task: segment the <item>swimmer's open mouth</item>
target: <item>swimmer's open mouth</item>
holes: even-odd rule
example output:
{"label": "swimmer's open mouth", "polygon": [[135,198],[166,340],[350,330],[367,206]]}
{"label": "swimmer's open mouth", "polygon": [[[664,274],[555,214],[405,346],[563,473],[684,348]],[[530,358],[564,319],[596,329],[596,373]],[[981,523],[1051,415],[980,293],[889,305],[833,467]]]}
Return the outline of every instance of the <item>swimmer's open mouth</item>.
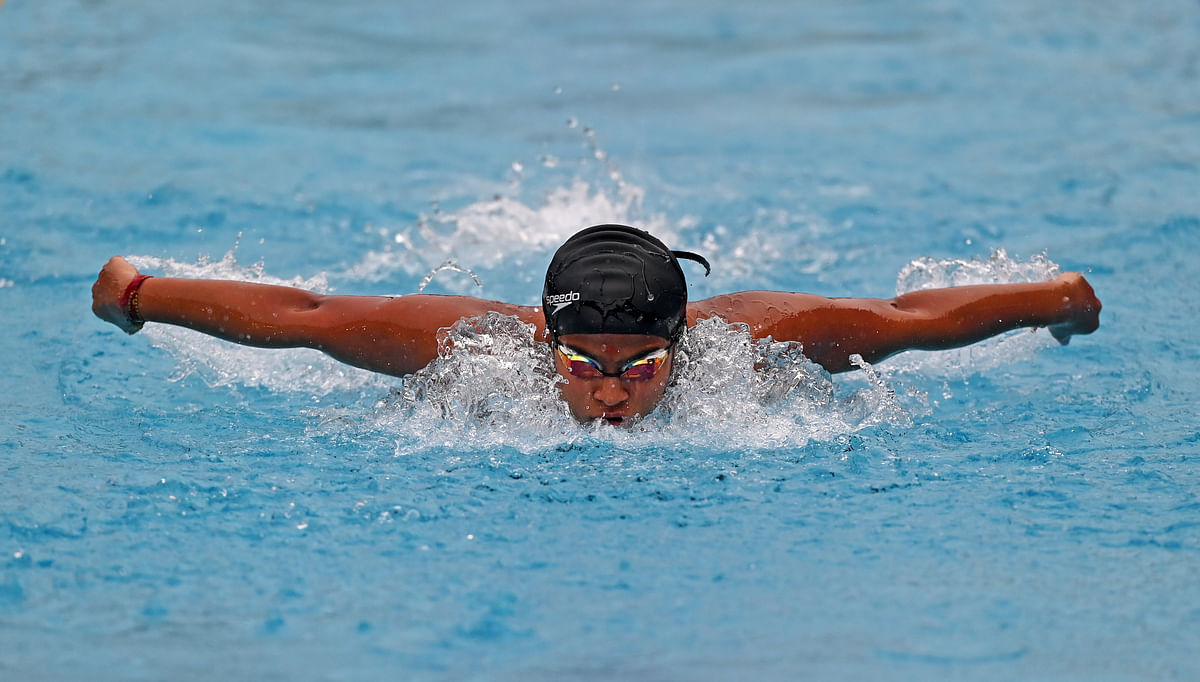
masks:
{"label": "swimmer's open mouth", "polygon": [[602,419],[607,423],[611,425],[619,425],[623,423],[624,419],[623,417],[603,417]]}

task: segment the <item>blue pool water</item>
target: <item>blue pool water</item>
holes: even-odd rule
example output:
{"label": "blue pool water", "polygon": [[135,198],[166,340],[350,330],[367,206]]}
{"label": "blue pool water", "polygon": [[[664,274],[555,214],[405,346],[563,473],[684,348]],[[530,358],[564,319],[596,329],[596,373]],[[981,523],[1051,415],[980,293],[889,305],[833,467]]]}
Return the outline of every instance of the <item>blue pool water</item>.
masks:
{"label": "blue pool water", "polygon": [[[1195,323],[1200,309],[1200,6],[1190,1],[1113,2],[645,3],[616,10],[611,3],[174,2],[8,2],[0,7],[0,343],[6,357],[0,383],[0,675],[5,679],[643,679],[1197,679],[1200,675],[1200,378]],[[759,287],[867,297],[938,284],[1047,278],[1062,270],[1084,270],[1105,304],[1100,332],[1060,347],[1044,332],[1021,332],[962,352],[907,354],[831,381],[798,357],[778,356],[765,377],[746,372],[764,350],[715,325],[693,335],[695,361],[670,398],[676,409],[631,432],[572,426],[538,373],[539,351],[500,319],[473,340],[498,346],[486,361],[456,357],[405,383],[342,367],[313,352],[248,350],[156,325],[131,338],[89,315],[89,287],[105,258],[124,253],[153,273],[283,282],[340,293],[409,293],[448,260],[471,272],[438,271],[425,290],[535,303],[549,253],[577,227],[608,220],[635,222],[711,258],[714,275],[693,278],[692,297]]]}

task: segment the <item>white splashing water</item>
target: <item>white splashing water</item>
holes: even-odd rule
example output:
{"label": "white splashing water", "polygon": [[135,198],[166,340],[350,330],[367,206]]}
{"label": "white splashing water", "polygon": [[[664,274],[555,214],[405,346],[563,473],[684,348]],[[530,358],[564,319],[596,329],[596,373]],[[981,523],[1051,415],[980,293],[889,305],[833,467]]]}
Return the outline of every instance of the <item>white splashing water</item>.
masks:
{"label": "white splashing water", "polygon": [[582,433],[558,396],[559,377],[553,367],[549,344],[534,340],[534,328],[513,317],[492,313],[483,317],[463,321],[443,334],[439,359],[404,380],[403,387],[374,405],[368,426],[395,435],[400,441],[397,454],[425,447],[470,444],[471,448],[513,447],[523,451],[546,449],[547,444],[569,443]]}
{"label": "white splashing water", "polygon": [[446,334],[442,355],[433,363],[405,380],[404,387],[376,404],[368,428],[392,433],[401,440],[397,453],[410,453],[425,448],[467,444],[473,449],[511,448],[525,452],[545,451],[581,443],[602,443],[625,449],[733,447],[740,451],[803,445],[813,439],[826,440],[878,424],[909,425],[911,419],[894,392],[865,362],[861,365],[874,378],[863,388],[845,391],[834,384],[827,372],[804,357],[795,344],[752,341],[747,327],[709,318],[688,331],[677,350],[676,367],[666,395],[655,412],[629,426],[615,427],[600,423],[580,425],[573,420],[558,393],[559,376],[555,372],[549,346],[534,339],[533,327],[507,315],[492,314],[463,322]]}
{"label": "white splashing water", "polygon": [[830,245],[836,241],[831,235],[851,228],[846,225],[833,225],[819,215],[799,208],[790,210],[758,208],[744,228],[731,229],[721,224],[702,235],[694,248],[703,255],[708,255],[714,264],[712,276],[702,281],[718,293],[748,289],[776,289],[782,285],[773,279],[773,275],[799,273],[822,279],[825,273],[834,271],[842,254]]}
{"label": "white splashing water", "polygon": [[[1029,359],[1040,350],[1059,345],[1046,330],[1021,329],[964,348],[942,351],[910,351],[886,360],[882,365],[896,374],[919,373],[929,377],[962,379],[970,375]],[[996,249],[986,260],[936,259],[926,258],[914,260],[902,269],[897,278],[897,295],[912,291],[967,285],[1048,281],[1060,275],[1060,267],[1044,255],[1036,255],[1025,261],[1014,260],[1002,249]]]}
{"label": "white splashing water", "polygon": [[[580,229],[593,224],[634,222],[670,243],[676,237],[676,227],[661,215],[638,218],[644,194],[642,189],[627,183],[619,184],[610,193],[594,190],[584,181],[576,181],[569,186],[553,189],[539,205],[529,205],[519,200],[501,196],[469,205],[457,211],[422,216],[416,224],[397,229],[380,249],[369,252],[345,273],[346,277],[362,281],[383,281],[395,279],[397,273],[413,276],[425,274],[449,261],[480,275],[486,281],[493,279],[487,272],[499,269],[510,281],[514,274],[538,285],[530,288],[530,299],[535,298],[540,291],[541,272],[551,253],[566,239]],[[438,284],[454,293],[477,293],[473,281],[466,277],[438,277]]]}
{"label": "white splashing water", "polygon": [[1005,249],[997,249],[985,260],[943,259],[920,258],[912,261],[899,272],[897,279],[896,293],[901,294],[913,291],[965,285],[1047,281],[1060,275],[1060,267],[1042,254],[1035,255],[1027,261],[1018,261],[1010,258]]}

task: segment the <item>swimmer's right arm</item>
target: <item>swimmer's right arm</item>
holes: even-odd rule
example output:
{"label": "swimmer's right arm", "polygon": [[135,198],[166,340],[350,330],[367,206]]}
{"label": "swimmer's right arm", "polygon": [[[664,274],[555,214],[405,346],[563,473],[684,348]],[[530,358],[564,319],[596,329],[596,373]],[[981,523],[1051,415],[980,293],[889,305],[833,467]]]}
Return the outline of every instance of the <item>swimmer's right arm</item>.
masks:
{"label": "swimmer's right arm", "polygon": [[[540,327],[541,317],[534,308],[456,296],[418,295],[395,297],[363,296],[327,296],[295,288],[234,281],[154,277],[144,280],[137,288],[137,306],[142,320],[181,326],[243,345],[270,348],[308,347],[318,349],[345,363],[369,370],[403,377],[423,367],[438,356],[437,330],[449,327],[461,319],[493,311],[512,315]],[[103,267],[93,288],[93,313],[131,334],[141,328],[121,305],[121,296],[139,272],[123,258],[114,257]]]}

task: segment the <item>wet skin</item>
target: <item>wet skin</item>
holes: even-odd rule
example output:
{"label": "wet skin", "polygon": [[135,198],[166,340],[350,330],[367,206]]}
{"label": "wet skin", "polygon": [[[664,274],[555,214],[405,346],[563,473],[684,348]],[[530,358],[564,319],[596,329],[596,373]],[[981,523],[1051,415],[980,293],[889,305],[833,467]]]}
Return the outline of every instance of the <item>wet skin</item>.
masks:
{"label": "wet skin", "polygon": [[[627,424],[632,416],[649,414],[662,398],[669,380],[674,354],[669,354],[664,364],[650,379],[638,381],[606,376],[589,379],[580,378],[570,374],[564,359],[556,351],[555,356],[555,368],[565,381],[560,387],[562,397],[577,420],[587,423],[601,418],[614,425]],[[623,334],[570,334],[559,337],[560,343],[597,361],[605,372],[616,373],[628,363],[656,350],[669,347],[668,340],[656,336]]]}

